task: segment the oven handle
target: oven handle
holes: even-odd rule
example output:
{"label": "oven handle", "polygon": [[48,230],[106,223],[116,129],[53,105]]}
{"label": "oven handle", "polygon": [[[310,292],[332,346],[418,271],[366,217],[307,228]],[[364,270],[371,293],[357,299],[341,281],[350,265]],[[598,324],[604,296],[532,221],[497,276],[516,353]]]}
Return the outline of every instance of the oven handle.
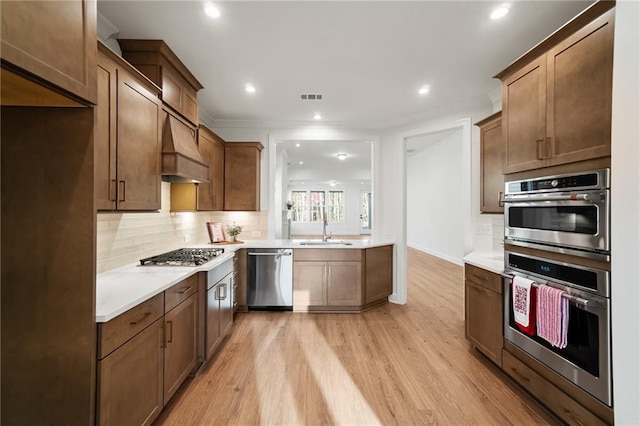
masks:
{"label": "oven handle", "polygon": [[[604,307],[600,301],[595,299],[587,299],[570,294],[565,292],[562,297],[575,304],[583,308],[583,310],[588,312],[601,311]],[[502,276],[508,279],[504,282],[510,286],[513,276],[505,273],[503,273]],[[533,281],[533,286],[536,288],[543,284]]]}
{"label": "oven handle", "polygon": [[595,193],[573,193],[565,195],[551,195],[541,194],[537,195],[533,194],[521,195],[509,195],[505,196],[504,203],[510,203],[532,201],[588,201],[595,202],[604,200],[605,196],[604,192],[599,192]]}

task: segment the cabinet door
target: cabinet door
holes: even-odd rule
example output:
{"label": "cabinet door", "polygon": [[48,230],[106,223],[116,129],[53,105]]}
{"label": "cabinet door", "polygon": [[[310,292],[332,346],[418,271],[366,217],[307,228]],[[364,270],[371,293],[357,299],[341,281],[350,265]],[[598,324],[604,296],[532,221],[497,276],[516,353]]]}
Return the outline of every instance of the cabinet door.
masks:
{"label": "cabinet door", "polygon": [[502,107],[502,126],[504,149],[503,170],[505,174],[544,167],[544,159],[549,154],[545,152],[546,104],[546,63],[544,55],[508,78],[503,82]]}
{"label": "cabinet door", "polygon": [[547,165],[555,165],[602,157],[611,156],[611,126],[614,11],[613,9],[574,34],[549,51],[547,55],[547,134],[551,152]]}
{"label": "cabinet door", "polygon": [[331,306],[336,305],[341,305],[350,306],[361,305],[362,299],[361,262],[328,262],[327,267],[327,304]]}
{"label": "cabinet door", "polygon": [[225,146],[225,154],[224,201],[224,210],[233,211],[260,211],[260,154],[261,144],[257,143],[240,142],[238,143],[227,143]]}
{"label": "cabinet door", "polygon": [[393,290],[393,246],[384,246],[382,247],[369,248],[365,250],[365,304],[371,303],[380,300],[386,300]]}
{"label": "cabinet door", "polygon": [[294,307],[321,306],[327,304],[326,289],[326,270],[327,266],[326,262],[293,262],[293,301]]}
{"label": "cabinet door", "polygon": [[132,76],[126,72],[120,71],[118,75],[118,104],[117,111],[118,133],[118,150],[117,169],[118,183],[117,187],[118,209],[123,210],[156,210],[160,208],[161,140],[161,107],[159,99],[154,96],[136,82]]}
{"label": "cabinet door", "polygon": [[502,348],[503,344],[502,319],[502,295],[501,295],[465,279],[465,335],[467,339],[471,341],[473,345],[498,365],[501,365]]}
{"label": "cabinet door", "polygon": [[166,405],[187,376],[195,366],[197,359],[197,315],[196,296],[192,295],[169,312],[165,314],[165,338],[164,371],[164,404]]}
{"label": "cabinet door", "polygon": [[211,358],[221,340],[220,317],[220,306],[219,302],[220,294],[220,286],[216,285],[207,291],[206,322],[205,326],[206,330],[205,349],[207,359]]}
{"label": "cabinet door", "polygon": [[90,103],[96,102],[96,11],[96,0],[74,0],[61,2],[55,1],[2,1],[0,5],[1,27],[1,53],[2,59],[27,72],[41,78]]}
{"label": "cabinet door", "polygon": [[117,70],[113,63],[103,56],[99,54],[97,70],[97,103],[94,109],[94,168],[95,176],[94,185],[96,205],[97,210],[116,210],[116,204],[116,123]]}
{"label": "cabinet door", "polygon": [[504,176],[502,173],[502,154],[503,148],[501,120],[499,116],[498,117],[480,128],[481,132],[481,205],[480,210],[484,213],[503,213],[502,199],[504,188]]}
{"label": "cabinet door", "polygon": [[162,383],[163,371],[163,321],[159,319],[143,331],[98,363],[98,404],[97,417],[100,425],[150,425],[163,409],[163,387]]}
{"label": "cabinet door", "polygon": [[219,292],[220,316],[220,334],[222,339],[228,334],[233,322],[233,272],[224,278],[217,286],[220,288]]}
{"label": "cabinet door", "polygon": [[213,190],[213,170],[214,142],[207,132],[201,127],[198,131],[198,146],[204,162],[208,167],[208,182],[199,183],[197,186],[197,203],[196,207],[198,211],[210,211],[214,209]]}
{"label": "cabinet door", "polygon": [[213,202],[213,210],[218,211],[222,211],[224,208],[224,189],[225,185],[224,181],[225,177],[225,144],[222,139],[214,137],[212,149],[212,161],[211,165],[212,173],[211,178]]}

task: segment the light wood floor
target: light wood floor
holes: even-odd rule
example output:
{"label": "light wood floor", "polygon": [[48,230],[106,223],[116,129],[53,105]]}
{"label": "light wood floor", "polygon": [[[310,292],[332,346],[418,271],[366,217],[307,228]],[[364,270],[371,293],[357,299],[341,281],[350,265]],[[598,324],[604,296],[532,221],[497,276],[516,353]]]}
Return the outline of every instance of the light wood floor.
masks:
{"label": "light wood floor", "polygon": [[309,425],[324,424],[361,425],[383,424],[388,425],[434,424],[451,425],[474,424],[555,424],[555,420],[538,407],[531,399],[508,381],[496,368],[470,347],[464,336],[462,313],[462,268],[409,248],[408,259],[408,304],[404,306],[390,304],[359,314],[256,313],[239,314],[226,344],[215,360],[209,363],[200,374],[186,383],[159,419],[157,424],[180,425]]}

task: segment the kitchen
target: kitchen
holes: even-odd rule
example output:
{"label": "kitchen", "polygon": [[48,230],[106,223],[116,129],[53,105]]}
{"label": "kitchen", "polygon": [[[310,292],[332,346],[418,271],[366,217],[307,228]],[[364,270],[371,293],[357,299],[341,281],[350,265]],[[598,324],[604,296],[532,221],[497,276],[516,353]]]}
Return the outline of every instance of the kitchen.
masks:
{"label": "kitchen", "polygon": [[[633,4],[622,2],[617,6],[617,11],[627,11],[616,14],[616,44],[614,64],[621,62],[623,65],[614,68],[614,89],[612,153],[612,179],[617,187],[612,193],[612,204],[631,206],[624,211],[613,208],[612,213],[612,241],[613,275],[619,280],[616,288],[624,288],[623,298],[616,290],[612,291],[613,317],[614,387],[623,386],[620,390],[614,391],[616,398],[616,420],[622,423],[634,423],[634,405],[637,400],[637,385],[632,382],[637,354],[637,348],[630,347],[624,336],[636,332],[638,321],[629,320],[631,313],[636,311],[637,303],[637,289],[629,284],[636,282],[637,269],[637,242],[629,241],[626,235],[633,226],[637,226],[637,211],[633,207],[634,201],[624,197],[624,193],[637,193],[637,186],[631,177],[637,177],[637,157],[633,157],[636,147],[624,141],[634,140],[626,133],[637,131],[633,113],[637,110],[637,99],[624,97],[630,93],[617,83],[626,82],[623,86],[637,84],[637,70],[634,66],[633,58],[637,56],[637,49],[634,50],[633,33],[625,33],[637,27],[637,21],[632,20],[637,14]],[[384,159],[384,167],[374,170],[374,192],[381,201],[374,217],[374,227],[381,237],[392,238],[397,245],[396,261],[399,266],[396,269],[394,299],[400,303],[406,302],[406,271],[402,266],[406,261],[404,223],[405,193],[396,189],[403,186],[402,172],[404,161],[403,139],[412,129],[395,132],[388,132],[378,136],[376,131],[363,131],[341,130],[338,138],[350,140],[372,138],[374,142],[374,165],[376,161],[375,155]],[[61,226],[45,227],[38,218],[38,213],[34,212],[28,225],[20,222],[23,230],[35,223],[41,228],[40,233],[62,238],[69,233],[61,232]],[[220,135],[230,140],[256,140],[255,131],[230,128],[226,131],[221,127]],[[256,226],[255,232],[270,232],[269,221],[262,216],[267,214],[263,211],[250,214]],[[287,139],[305,139],[303,130],[274,132],[276,138]],[[67,213],[63,205],[61,212],[54,209],[57,200],[53,199],[47,203],[43,199],[42,208],[52,209],[49,216],[52,220]],[[14,216],[7,216],[8,205],[16,205],[20,199],[7,197],[3,189],[3,215],[8,219]],[[77,149],[70,153],[64,152],[64,146],[50,146],[50,156],[71,155],[77,154]],[[100,230],[100,221],[108,222],[107,229],[116,229],[120,226],[117,221],[103,219],[98,214],[98,234]],[[67,271],[78,267],[57,259],[61,263],[59,272],[63,277]],[[88,241],[85,246],[80,247],[83,254],[89,257],[95,242]],[[64,182],[65,177],[62,170],[51,170],[48,176],[54,176]],[[439,119],[427,123],[422,127],[433,127],[445,120]],[[91,223],[79,222],[87,231],[91,232]],[[68,111],[70,116],[82,116],[83,111]],[[628,114],[632,117],[625,128],[624,114]],[[13,258],[6,259],[3,254],[3,266],[9,264]],[[11,180],[7,181],[7,175],[3,175],[3,185],[11,184]],[[201,234],[197,240],[185,241],[185,243],[194,243],[203,240]],[[50,170],[51,166],[44,162],[41,170]],[[3,271],[3,282],[12,281]],[[40,195],[35,190],[31,195],[36,200]],[[3,227],[4,241],[8,238],[7,230]],[[262,131],[258,131],[262,136],[258,139],[266,142]],[[3,163],[5,173],[9,173],[8,166]],[[23,243],[38,243],[38,239]],[[30,218],[23,212],[25,222]],[[501,63],[494,71],[506,65]],[[84,117],[71,117],[81,121]],[[226,222],[231,220],[227,216],[223,216]],[[3,159],[6,151],[3,142]],[[264,177],[263,183],[272,177]],[[3,253],[7,252],[7,248],[3,245]],[[260,190],[267,191],[265,184]],[[626,415],[630,416],[628,421],[624,421]],[[624,281],[618,277],[629,277]],[[616,249],[616,243],[623,246]],[[138,222],[146,222],[141,217]],[[104,270],[111,269],[106,264]],[[3,339],[7,336],[3,329]],[[50,262],[42,260],[43,265]],[[625,256],[629,256],[631,260],[626,260]],[[79,188],[84,190],[90,192],[87,188]],[[477,197],[475,190],[472,196]],[[30,250],[25,247],[23,251]],[[33,148],[38,148],[37,143]],[[268,152],[272,152],[267,146]]]}

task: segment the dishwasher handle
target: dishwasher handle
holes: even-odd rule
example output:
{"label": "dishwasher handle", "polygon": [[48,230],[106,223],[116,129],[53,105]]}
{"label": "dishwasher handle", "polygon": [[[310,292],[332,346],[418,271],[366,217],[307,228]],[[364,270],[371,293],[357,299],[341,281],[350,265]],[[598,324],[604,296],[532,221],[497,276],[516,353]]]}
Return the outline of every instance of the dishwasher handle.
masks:
{"label": "dishwasher handle", "polygon": [[292,254],[291,252],[273,253],[255,253],[249,252],[248,255],[251,256],[291,256]]}

